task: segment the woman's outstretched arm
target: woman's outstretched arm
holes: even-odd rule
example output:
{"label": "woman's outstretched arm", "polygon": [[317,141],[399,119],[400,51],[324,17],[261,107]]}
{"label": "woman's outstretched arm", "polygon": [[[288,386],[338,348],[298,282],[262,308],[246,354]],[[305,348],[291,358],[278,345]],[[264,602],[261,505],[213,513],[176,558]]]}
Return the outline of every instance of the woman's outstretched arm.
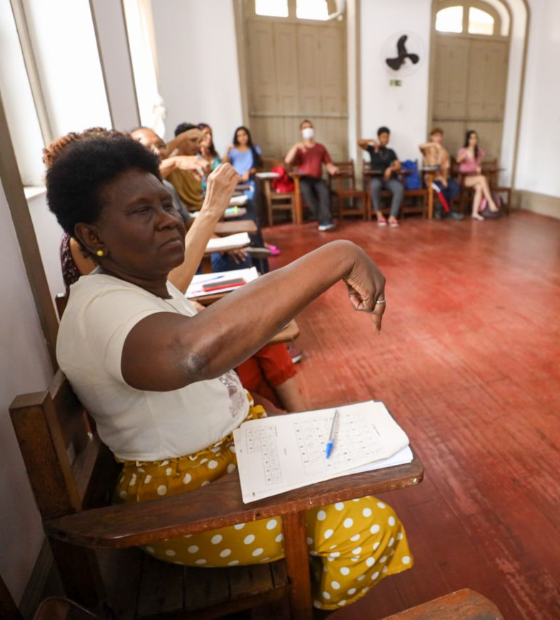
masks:
{"label": "woman's outstretched arm", "polygon": [[376,303],[384,299],[385,277],[361,248],[349,241],[334,241],[306,255],[287,266],[268,274],[232,293],[193,318],[173,313],[157,313],[144,318],[129,332],[124,344],[121,363],[122,374],[126,382],[137,389],[157,391],[175,390],[198,381],[214,378],[237,366],[265,344],[305,307],[339,280],[345,281],[351,302],[355,309],[373,314],[374,325],[380,332],[385,303]]}

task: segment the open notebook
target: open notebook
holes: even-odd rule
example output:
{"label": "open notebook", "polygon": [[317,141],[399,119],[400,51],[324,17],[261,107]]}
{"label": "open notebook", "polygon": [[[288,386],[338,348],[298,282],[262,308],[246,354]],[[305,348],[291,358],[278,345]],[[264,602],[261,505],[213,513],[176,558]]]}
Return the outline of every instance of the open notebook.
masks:
{"label": "open notebook", "polygon": [[227,249],[242,248],[248,246],[250,242],[249,234],[245,233],[238,233],[230,235],[224,237],[212,238],[208,241],[206,249],[208,251],[219,251]]}
{"label": "open notebook", "polygon": [[232,279],[242,279],[247,283],[258,279],[259,275],[255,267],[225,272],[218,272],[207,274],[199,274],[194,276],[186,292],[186,297],[192,299],[216,294],[216,290],[205,290],[203,285],[215,285],[220,288],[219,293],[225,293],[235,290],[240,287],[238,285],[225,288],[220,287],[222,282],[226,282]]}
{"label": "open notebook", "polygon": [[336,427],[334,448],[328,460],[325,454],[335,408],[272,417],[245,422],[233,432],[241,484],[243,502],[247,503],[332,478],[411,462],[413,457],[407,436],[392,417],[383,403],[369,401],[361,403],[338,407],[339,415]]}

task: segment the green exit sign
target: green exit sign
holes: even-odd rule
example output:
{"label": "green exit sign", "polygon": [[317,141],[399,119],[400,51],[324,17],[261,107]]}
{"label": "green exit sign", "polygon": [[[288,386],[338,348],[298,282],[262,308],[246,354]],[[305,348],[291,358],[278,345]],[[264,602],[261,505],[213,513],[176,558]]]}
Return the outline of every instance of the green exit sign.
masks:
{"label": "green exit sign", "polygon": [[402,85],[402,80],[396,79],[391,79],[390,82],[390,86],[395,87],[401,87]]}

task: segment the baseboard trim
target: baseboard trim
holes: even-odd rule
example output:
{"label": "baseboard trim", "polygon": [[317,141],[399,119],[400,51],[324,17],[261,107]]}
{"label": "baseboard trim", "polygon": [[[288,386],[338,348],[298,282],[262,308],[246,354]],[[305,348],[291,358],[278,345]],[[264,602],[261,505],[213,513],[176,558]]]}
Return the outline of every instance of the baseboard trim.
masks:
{"label": "baseboard trim", "polygon": [[33,617],[38,606],[42,599],[46,585],[53,567],[53,558],[48,540],[45,537],[20,602],[20,609],[21,613],[25,619],[29,619]]}
{"label": "baseboard trim", "polygon": [[516,190],[515,202],[520,208],[543,215],[560,219],[560,197],[553,196],[524,190]]}

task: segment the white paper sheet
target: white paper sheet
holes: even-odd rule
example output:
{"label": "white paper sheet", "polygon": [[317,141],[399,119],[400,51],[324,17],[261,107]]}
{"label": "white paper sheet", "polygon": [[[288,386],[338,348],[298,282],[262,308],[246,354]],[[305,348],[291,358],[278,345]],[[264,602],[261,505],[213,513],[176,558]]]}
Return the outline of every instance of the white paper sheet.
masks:
{"label": "white paper sheet", "polygon": [[241,195],[239,196],[235,196],[231,198],[229,203],[230,207],[237,206],[241,206],[245,205],[248,201],[248,196],[246,195]]}
{"label": "white paper sheet", "polygon": [[[412,452],[400,454],[409,444],[407,436],[390,415],[383,403],[370,401],[337,408],[340,412],[335,435],[334,448],[330,458],[326,459],[325,452],[335,408],[267,418],[246,422],[234,431],[234,437],[244,504],[304,486],[343,475],[412,461]],[[393,457],[397,462],[382,462]]]}
{"label": "white paper sheet", "polygon": [[[246,269],[195,275],[192,280],[190,285],[187,290],[186,295],[187,298],[196,298],[215,294],[217,291],[204,291],[203,284],[209,284],[219,286],[221,281],[231,280],[232,279],[243,278],[247,283],[257,279],[259,275],[257,270],[254,266]],[[240,286],[234,286],[228,288],[220,289],[219,293],[235,290]]]}
{"label": "white paper sheet", "polygon": [[250,244],[250,239],[248,233],[238,233],[230,235],[224,237],[212,238],[208,241],[206,250],[210,251],[219,251],[224,248],[243,248]]}

